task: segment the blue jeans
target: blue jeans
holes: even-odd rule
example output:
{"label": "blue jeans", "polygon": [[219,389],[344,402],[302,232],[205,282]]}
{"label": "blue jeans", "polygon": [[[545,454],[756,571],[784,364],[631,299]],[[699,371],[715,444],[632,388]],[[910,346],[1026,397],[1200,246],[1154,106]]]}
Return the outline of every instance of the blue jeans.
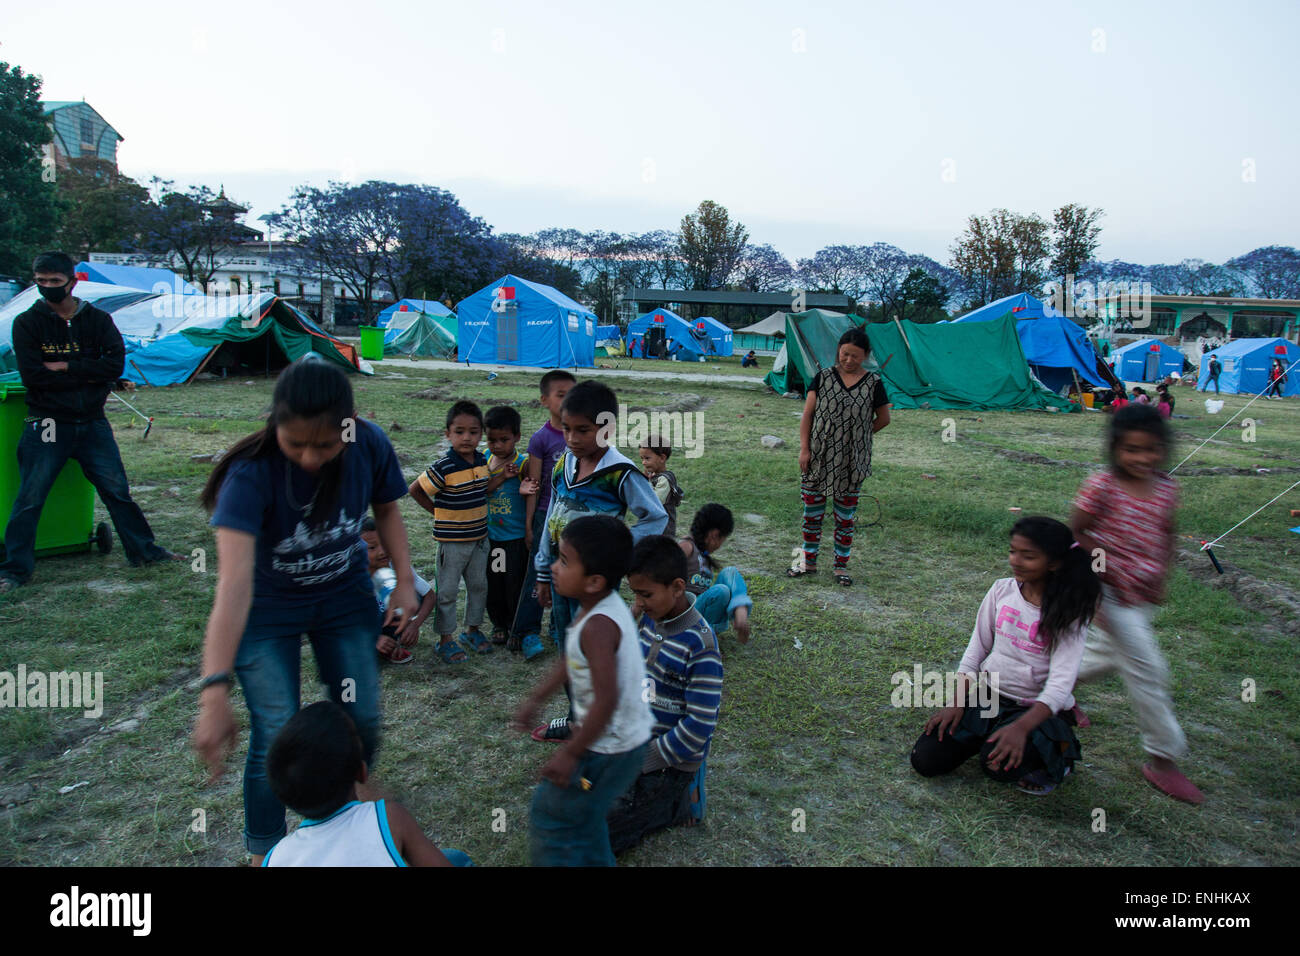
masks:
{"label": "blue jeans", "polygon": [[[567,787],[559,788],[546,779],[537,785],[531,805],[529,830],[531,863],[535,866],[613,866],[615,862],[606,817],[614,802],[627,791],[639,775],[647,744],[619,754],[604,754],[588,751],[582,756]],[[584,778],[590,782],[591,789],[585,791],[580,784]]]}
{"label": "blue jeans", "polygon": [[[543,612],[540,604],[532,593],[536,580],[536,571],[534,563],[541,537],[545,532],[545,510],[540,508],[535,512],[532,525],[533,535],[533,546],[528,552],[527,568],[512,629],[512,636],[521,639],[530,634],[540,634]],[[552,618],[552,635],[556,629]]]}
{"label": "blue jeans", "polygon": [[719,572],[712,586],[696,597],[695,608],[706,620],[714,631],[715,635],[719,635],[730,627],[730,617],[738,607],[752,607],[753,601],[748,595],[744,579],[735,567],[727,567]]}
{"label": "blue jeans", "polygon": [[108,511],[129,562],[135,565],[166,558],[169,554],[156,544],[150,527],[142,511],[130,496],[128,482],[111,427],[105,418],[83,423],[54,422],[51,442],[41,440],[47,429],[40,421],[25,424],[17,448],[21,484],[4,534],[5,560],[0,566],[0,575],[23,585],[32,577],[37,526],[47,496],[68,459],[78,460],[86,478],[93,485]]}
{"label": "blue jeans", "polygon": [[250,713],[251,731],[243,782],[245,817],[244,840],[249,853],[264,854],[286,835],[285,809],[272,790],[266,776],[265,757],[277,733],[300,708],[301,637],[305,632],[313,648],[317,666],[330,698],[344,707],[358,729],[367,765],[371,765],[378,744],[380,723],[378,664],[374,648],[378,625],[375,600],[369,587],[347,591],[315,605],[268,608],[253,607],[236,656],[235,667]]}

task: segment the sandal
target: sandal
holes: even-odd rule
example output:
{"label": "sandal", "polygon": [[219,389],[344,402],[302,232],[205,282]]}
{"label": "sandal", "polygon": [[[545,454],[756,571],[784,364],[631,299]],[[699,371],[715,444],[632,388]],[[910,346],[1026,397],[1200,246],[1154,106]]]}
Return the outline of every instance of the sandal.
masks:
{"label": "sandal", "polygon": [[508,634],[503,630],[498,629],[493,631],[491,638],[492,645],[506,645],[508,640]]}
{"label": "sandal", "polygon": [[440,643],[438,647],[438,653],[446,663],[458,663],[466,661],[468,657],[464,650],[453,640],[449,639]]}
{"label": "sandal", "polygon": [[815,566],[810,568],[789,568],[786,572],[787,577],[794,578],[817,574]]}
{"label": "sandal", "polygon": [[833,573],[833,577],[836,583],[842,586],[847,587],[852,586],[852,578],[846,573],[842,571],[837,571]]}
{"label": "sandal", "polygon": [[532,738],[537,741],[559,743],[569,739],[571,735],[568,716],[552,719],[548,724],[544,724],[534,729],[531,734]]}
{"label": "sandal", "polygon": [[[1039,796],[1046,796],[1055,790],[1058,784],[1051,779],[1046,770],[1034,770],[1024,776],[1017,782],[1017,786],[1020,791],[1030,795]],[[1064,772],[1067,777],[1070,772],[1070,768],[1066,767]]]}
{"label": "sandal", "polygon": [[413,654],[409,649],[398,644],[387,657],[388,661],[393,664],[403,664],[410,663],[413,659]]}
{"label": "sandal", "polygon": [[479,631],[468,631],[462,633],[459,638],[461,642],[466,644],[479,654],[488,654],[493,652],[492,642]]}

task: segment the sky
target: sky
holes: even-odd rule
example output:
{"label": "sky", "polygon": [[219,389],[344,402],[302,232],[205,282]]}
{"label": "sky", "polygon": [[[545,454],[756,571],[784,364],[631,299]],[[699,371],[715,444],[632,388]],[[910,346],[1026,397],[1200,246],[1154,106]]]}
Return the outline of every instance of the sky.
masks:
{"label": "sky", "polygon": [[1118,3],[902,2],[521,2],[247,2],[177,6],[145,0],[8,6],[0,14],[0,59],[44,78],[44,99],[89,101],[123,136],[118,163],[127,175],[218,187],[252,207],[247,221],[281,208],[296,185],[379,179],[447,188],[498,232],[525,233],[552,226],[628,233],[672,228],[704,198],[724,204],[757,243],[769,243],[794,260],[829,244],[886,242],[945,261],[968,216],[1000,207],[1044,216],[1069,201],[1106,210],[1098,257],[1149,263],[1225,259],[1268,244],[1300,245],[1300,144],[1293,43],[1300,30],[1300,4],[1263,0]]}

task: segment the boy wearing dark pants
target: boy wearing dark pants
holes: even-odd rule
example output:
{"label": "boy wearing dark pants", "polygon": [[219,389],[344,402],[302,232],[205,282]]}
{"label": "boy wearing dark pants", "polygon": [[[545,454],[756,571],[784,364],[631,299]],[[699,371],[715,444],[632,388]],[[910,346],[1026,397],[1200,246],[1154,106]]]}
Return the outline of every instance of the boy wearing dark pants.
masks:
{"label": "boy wearing dark pants", "polygon": [[526,495],[522,492],[532,490],[531,486],[521,487],[529,457],[526,453],[516,453],[516,446],[520,438],[521,420],[519,413],[509,406],[499,406],[488,410],[485,420],[489,453],[488,468],[493,479],[502,478],[502,483],[487,497],[489,551],[487,581],[487,610],[493,625],[492,644],[505,644],[514,622],[528,564],[528,548],[525,532]]}
{"label": "boy wearing dark pants", "polygon": [[[552,625],[559,641],[578,611],[578,602],[561,594],[553,601],[550,585],[551,567],[564,529],[570,521],[587,514],[606,514],[622,520],[629,510],[639,519],[631,532],[633,541],[663,532],[668,517],[646,478],[637,470],[636,466],[607,441],[616,427],[618,406],[616,395],[609,387],[597,381],[585,381],[571,388],[560,409],[567,450],[552,472],[552,498],[547,512],[546,527],[534,565],[538,579],[537,592],[542,608],[552,607]],[[558,718],[535,730],[534,739],[556,741],[568,738],[567,719]]]}
{"label": "boy wearing dark pants", "polygon": [[559,541],[550,583],[558,594],[577,602],[581,612],[566,632],[566,655],[515,714],[514,728],[527,731],[548,698],[567,682],[572,689],[573,735],[546,763],[531,805],[529,833],[532,864],[546,866],[612,866],[614,862],[606,819],[609,808],[634,781],[642,765],[651,729],[651,713],[641,691],[645,672],[634,619],[616,589],[627,569],[632,547],[631,533],[624,523],[609,515],[591,515],[570,521]]}
{"label": "boy wearing dark pants", "polygon": [[483,416],[477,405],[466,400],[453,404],[446,417],[446,436],[452,444],[446,455],[431,464],[410,486],[409,492],[416,503],[434,516],[434,536],[438,542],[436,627],[441,637],[438,653],[448,664],[466,661],[466,654],[453,639],[456,623],[456,602],[462,578],[466,587],[466,631],[460,635],[461,641],[480,653],[491,653],[492,645],[480,631],[486,602],[488,549],[486,497],[505,477],[491,481],[486,458],[477,449],[483,430]]}
{"label": "boy wearing dark pants", "polygon": [[[549,413],[549,420],[532,435],[527,448],[529,458],[527,478],[538,485],[538,492],[526,501],[525,522],[525,538],[528,549],[528,564],[509,645],[511,649],[521,649],[525,659],[532,659],[543,652],[540,634],[543,610],[535,594],[536,574],[534,567],[537,551],[544,533],[546,516],[551,496],[551,476],[555,465],[566,449],[560,415],[563,400],[576,381],[573,375],[564,370],[552,370],[543,375],[540,384],[540,403]],[[560,636],[553,625],[550,633],[559,648]]]}
{"label": "boy wearing dark pants", "polygon": [[685,586],[689,568],[684,553],[670,537],[654,536],[641,540],[634,548],[628,577],[629,585],[636,598],[632,613],[638,622],[640,646],[645,658],[648,695],[655,724],[640,774],[632,788],[614,805],[608,817],[612,850],[616,855],[640,842],[645,835],[679,824],[691,825],[703,818],[705,807],[704,780],[707,755],[719,714],[723,676],[723,667],[716,636],[699,612]]}

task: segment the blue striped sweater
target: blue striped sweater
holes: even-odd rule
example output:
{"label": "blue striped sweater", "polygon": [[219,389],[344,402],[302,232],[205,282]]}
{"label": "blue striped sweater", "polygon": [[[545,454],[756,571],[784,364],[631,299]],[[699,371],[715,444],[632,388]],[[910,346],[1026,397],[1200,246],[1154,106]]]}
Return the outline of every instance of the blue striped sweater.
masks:
{"label": "blue striped sweater", "polygon": [[692,605],[686,612],[671,620],[657,623],[644,613],[639,622],[639,636],[653,695],[650,704],[654,719],[653,737],[642,772],[671,767],[688,772],[695,771],[707,755],[720,710],[723,668],[716,636],[709,625]]}

